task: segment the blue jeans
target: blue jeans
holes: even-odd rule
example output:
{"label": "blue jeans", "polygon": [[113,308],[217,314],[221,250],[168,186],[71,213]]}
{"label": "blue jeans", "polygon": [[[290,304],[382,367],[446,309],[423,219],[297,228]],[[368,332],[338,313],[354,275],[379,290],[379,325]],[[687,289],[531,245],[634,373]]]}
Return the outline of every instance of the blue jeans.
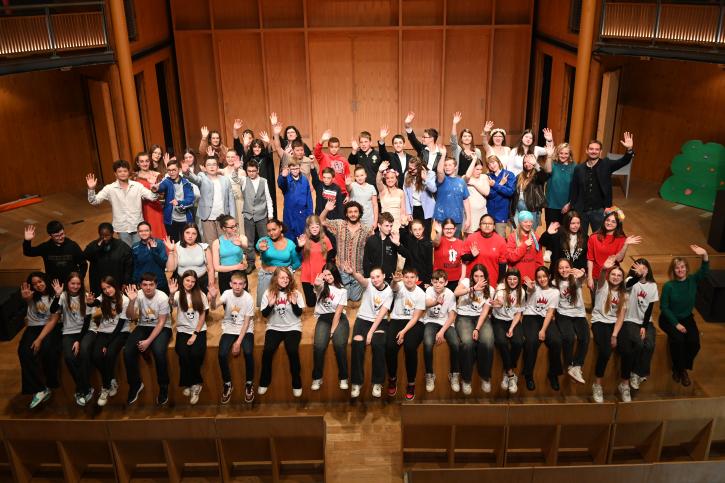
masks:
{"label": "blue jeans", "polygon": [[313,380],[322,379],[323,375],[325,354],[331,339],[338,366],[338,380],[348,380],[347,347],[350,329],[348,321],[344,312],[341,316],[337,327],[334,333],[330,335],[334,313],[320,315],[316,324],[313,345],[313,367],[312,376]]}
{"label": "blue jeans", "polygon": [[[220,339],[218,351],[218,360],[222,375],[223,383],[232,383],[232,375],[229,366],[228,358],[232,348],[239,335],[231,334],[223,334]],[[246,383],[251,383],[254,379],[254,359],[253,355],[254,341],[254,337],[252,333],[246,333],[242,339],[241,347],[245,362]]]}
{"label": "blue jeans", "polygon": [[260,308],[263,294],[266,292],[269,287],[272,277],[272,273],[260,268],[257,272],[258,280],[256,296],[256,306]]}
{"label": "blue jeans", "polygon": [[476,353],[476,342],[472,337],[478,318],[477,316],[458,315],[456,319],[455,326],[456,331],[460,340],[460,361],[462,378],[464,382],[470,383],[472,378],[473,366]]}
{"label": "blue jeans", "polygon": [[581,221],[581,227],[582,233],[586,236],[588,236],[588,232],[590,225],[593,233],[599,230],[604,220],[604,208],[599,209],[589,210],[585,210],[579,213]]}
{"label": "blue jeans", "polygon": [[[126,366],[127,378],[131,390],[139,385],[141,381],[139,366],[139,357],[141,354],[137,346],[139,342],[148,338],[155,327],[150,326],[137,326],[128,338],[124,348],[124,361]],[[167,353],[168,347],[171,336],[171,328],[164,327],[152,342],[147,350],[151,352],[153,356],[157,375],[157,381],[160,386],[168,386],[169,382]]]}
{"label": "blue jeans", "polygon": [[359,301],[361,298],[363,293],[363,289],[357,281],[352,275],[340,270],[341,278],[343,284],[348,294],[348,300],[353,301]]}
{"label": "blue jeans", "polygon": [[[364,367],[367,335],[374,322],[357,317],[353,329],[353,336],[351,352],[351,383],[355,385],[363,385],[364,381]],[[387,328],[388,322],[384,319],[379,325],[374,333],[371,341],[372,359],[372,384],[383,384],[385,377],[385,344],[386,336],[385,332]],[[358,336],[363,340],[355,340]]]}

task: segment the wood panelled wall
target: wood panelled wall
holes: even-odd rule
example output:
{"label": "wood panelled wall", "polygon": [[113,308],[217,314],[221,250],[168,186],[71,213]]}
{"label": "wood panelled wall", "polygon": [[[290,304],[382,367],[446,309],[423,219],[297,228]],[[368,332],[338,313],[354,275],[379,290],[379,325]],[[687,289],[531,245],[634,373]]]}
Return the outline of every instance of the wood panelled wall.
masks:
{"label": "wood panelled wall", "polygon": [[331,128],[345,146],[361,129],[376,133],[381,125],[389,124],[393,133],[400,131],[405,111],[416,111],[416,127],[438,127],[447,134],[453,112],[464,111],[463,127],[470,127],[478,137],[485,119],[492,118],[511,133],[513,141],[525,127],[533,5],[530,0],[176,0],[171,3],[187,145],[198,146],[200,125],[221,129],[224,141],[231,145],[231,122],[238,117],[255,130],[269,129],[268,112],[276,111],[284,123],[294,123],[307,141],[316,140],[324,129]]}

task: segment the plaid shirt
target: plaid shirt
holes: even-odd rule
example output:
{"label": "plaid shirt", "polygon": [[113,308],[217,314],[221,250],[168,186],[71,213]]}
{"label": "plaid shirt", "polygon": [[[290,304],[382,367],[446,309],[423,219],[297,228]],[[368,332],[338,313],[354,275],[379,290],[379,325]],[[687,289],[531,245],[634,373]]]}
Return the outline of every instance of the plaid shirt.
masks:
{"label": "plaid shirt", "polygon": [[346,262],[350,264],[356,272],[362,273],[362,263],[365,244],[369,236],[373,233],[373,228],[360,224],[360,228],[354,232],[348,231],[348,222],[345,220],[326,220],[324,223],[325,227],[334,235],[337,241],[337,262],[338,266],[343,266]]}

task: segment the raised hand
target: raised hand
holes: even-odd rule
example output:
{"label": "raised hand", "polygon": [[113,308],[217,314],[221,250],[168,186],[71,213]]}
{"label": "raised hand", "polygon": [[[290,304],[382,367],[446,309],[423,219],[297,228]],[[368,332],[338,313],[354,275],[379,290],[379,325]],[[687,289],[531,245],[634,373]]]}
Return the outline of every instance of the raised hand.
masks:
{"label": "raised hand", "polygon": [[349,176],[346,176],[345,181],[346,186],[350,186],[352,185],[354,181],[352,177],[352,176],[347,175]]}
{"label": "raised hand", "polygon": [[389,167],[390,165],[389,161],[385,160],[387,161],[382,161],[379,168],[379,171],[382,172],[386,171]]}
{"label": "raised hand", "polygon": [[643,264],[640,264],[635,262],[632,266],[631,269],[640,277],[642,277],[646,275],[648,271],[647,266]]}
{"label": "raised hand", "polygon": [[484,133],[489,133],[492,129],[494,125],[494,122],[492,121],[486,121],[484,125]]}
{"label": "raised hand", "polygon": [[547,233],[552,234],[552,235],[557,233],[559,229],[560,225],[560,223],[558,222],[552,222],[547,229]]}
{"label": "raised hand", "polygon": [[329,212],[334,210],[336,205],[335,201],[333,200],[328,200],[325,206],[325,211]]}
{"label": "raised hand", "polygon": [[524,277],[523,283],[526,285],[529,290],[533,290],[535,287],[535,282],[531,279],[528,277]]}
{"label": "raised hand", "polygon": [[633,135],[629,132],[625,131],[623,134],[623,140],[620,141],[623,146],[628,150],[632,150],[634,141],[633,140]]}
{"label": "raised hand", "polygon": [[131,284],[126,287],[125,292],[126,295],[130,301],[135,301],[138,295],[138,291],[136,285],[132,284]]}
{"label": "raised hand", "polygon": [[157,244],[156,239],[152,237],[148,239],[148,246],[152,248],[156,248]]}
{"label": "raised hand", "polygon": [[345,273],[352,274],[354,273],[354,270],[352,266],[349,262],[347,262],[342,265],[342,268]]}
{"label": "raised hand", "polygon": [[291,304],[296,305],[298,304],[298,300],[297,291],[293,291],[288,295],[288,299]]}
{"label": "raised hand", "polygon": [[63,291],[63,284],[60,283],[58,279],[54,279],[51,283],[51,285],[56,295],[56,296],[60,296]]}
{"label": "raised hand", "polygon": [[321,142],[323,144],[327,142],[332,137],[332,133],[331,129],[326,129],[322,134],[320,143]]}
{"label": "raised hand", "polygon": [[89,190],[95,190],[95,189],[97,185],[97,180],[94,174],[92,173],[88,173],[90,174],[87,174],[85,179],[86,179],[87,186]]}
{"label": "raised hand", "polygon": [[481,291],[485,289],[488,285],[488,281],[485,279],[484,279],[477,281],[473,288],[476,291]]}
{"label": "raised hand", "polygon": [[205,139],[207,138],[209,134],[209,130],[207,126],[202,126],[201,129],[201,135],[203,139]]}
{"label": "raised hand", "polygon": [[351,150],[354,154],[359,149],[359,145],[357,140],[356,139],[352,139],[351,142]]}
{"label": "raised hand", "polygon": [[174,297],[173,296],[178,290],[178,283],[177,279],[173,278],[171,278],[168,282],[169,293],[170,297]]}
{"label": "raised hand", "polygon": [[453,124],[456,125],[462,120],[462,113],[459,111],[458,111],[454,113],[453,118]]}
{"label": "raised hand", "polygon": [[577,279],[584,277],[586,274],[586,270],[582,269],[572,268],[569,272]]}
{"label": "raised hand", "polygon": [[411,124],[413,121],[415,117],[415,113],[411,111],[409,111],[406,116],[404,120],[404,124],[407,126]]}
{"label": "raised hand", "polygon": [[616,262],[616,257],[617,256],[613,255],[608,257],[602,265],[603,269],[608,270],[615,266]]}
{"label": "raised hand", "polygon": [[531,234],[524,242],[527,247],[531,247],[533,244],[533,239]]}
{"label": "raised hand", "polygon": [[549,128],[544,128],[543,131],[544,137],[547,142],[553,142],[553,134],[551,129]]}
{"label": "raised hand", "polygon": [[625,245],[636,245],[641,243],[642,236],[628,236],[625,241]]}
{"label": "raised hand", "polygon": [[290,171],[288,167],[284,167],[286,168],[283,168],[280,174],[284,177],[286,178],[289,174]]}
{"label": "raised hand", "polygon": [[213,156],[215,154],[214,151],[213,147],[210,144],[207,148],[206,154],[209,156]]}
{"label": "raised hand", "polygon": [[312,283],[316,286],[322,286],[324,283],[324,278],[322,273],[319,273],[315,278],[314,283]]}
{"label": "raised hand", "polygon": [[702,257],[708,255],[707,251],[703,248],[697,245],[692,244],[694,245],[690,245],[690,249],[697,255]]}
{"label": "raised hand", "polygon": [[233,128],[235,131],[239,131],[243,126],[244,122],[240,119],[235,119],[233,124]]}
{"label": "raised hand", "polygon": [[24,230],[24,239],[29,241],[34,239],[35,235],[35,231],[36,229],[35,225],[27,225]]}
{"label": "raised hand", "polygon": [[273,135],[279,136],[282,130],[282,128],[281,124],[277,123],[273,123],[275,124],[272,124]]}
{"label": "raised hand", "polygon": [[267,240],[265,239],[264,239],[259,242],[259,250],[260,252],[264,252],[269,249],[269,244]]}
{"label": "raised hand", "polygon": [[307,241],[307,237],[304,233],[297,237],[297,243],[299,247],[304,247]]}
{"label": "raised hand", "polygon": [[380,133],[380,139],[384,140],[389,134],[389,129],[387,125],[385,125],[381,127],[380,130],[379,135]]}
{"label": "raised hand", "polygon": [[271,140],[268,133],[265,131],[260,131],[260,138],[265,144],[269,144]]}
{"label": "raised hand", "polygon": [[94,302],[95,300],[95,295],[92,293],[94,292],[86,292],[85,299],[86,304],[90,304]]}
{"label": "raised hand", "polygon": [[270,115],[270,122],[272,126],[274,126],[278,124],[278,119],[277,114],[276,112],[272,112]]}
{"label": "raised hand", "polygon": [[393,244],[395,245],[399,245],[400,243],[400,236],[399,231],[394,229],[395,230],[392,230],[390,234],[390,238]]}
{"label": "raised hand", "polygon": [[403,275],[401,271],[395,271],[392,278],[393,282],[397,283],[402,281],[403,277]]}
{"label": "raised hand", "polygon": [[164,240],[164,244],[167,250],[167,251],[171,252],[175,250],[175,245],[174,243],[169,236],[166,236]]}
{"label": "raised hand", "polygon": [[164,163],[165,168],[166,167],[171,159],[169,153],[167,152],[168,153],[164,153],[162,158]]}
{"label": "raised hand", "polygon": [[211,285],[208,288],[208,293],[209,299],[213,299],[218,295],[218,291],[216,287],[217,286]]}
{"label": "raised hand", "polygon": [[31,287],[28,283],[24,282],[23,282],[20,289],[21,293],[21,297],[26,300],[29,300],[32,296],[33,292]]}
{"label": "raised hand", "polygon": [[502,185],[502,186],[507,184],[508,178],[508,173],[507,173],[500,179],[500,183],[498,184]]}

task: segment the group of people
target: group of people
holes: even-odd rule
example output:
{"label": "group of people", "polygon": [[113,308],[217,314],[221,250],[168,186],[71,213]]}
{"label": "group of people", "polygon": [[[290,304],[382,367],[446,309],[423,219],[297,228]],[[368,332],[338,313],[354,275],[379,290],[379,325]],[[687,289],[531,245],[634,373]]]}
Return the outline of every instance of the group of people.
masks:
{"label": "group of people", "polygon": [[[175,350],[179,358],[180,384],[192,404],[198,403],[207,341],[208,311],[223,305],[218,360],[224,384],[220,402],[228,403],[234,390],[228,355],[245,355],[244,401],[255,398],[254,325],[266,321],[261,373],[255,393],[264,395],[272,380],[272,357],[283,342],[288,357],[294,397],[302,396],[300,345],[305,307],[311,308],[315,318],[311,391],[319,390],[323,382],[325,353],[331,341],[336,358],[339,387],[357,399],[364,381],[366,347],[372,346],[372,397],[398,394],[398,350],[404,348],[408,401],[415,397],[419,345],[423,345],[426,392],[435,391],[434,348],[447,342],[450,368],[447,376],[452,391],[471,395],[474,365],[484,393],[491,393],[494,352],[499,351],[503,367],[501,390],[518,392],[517,362],[523,352],[523,376],[527,390],[535,390],[534,368],[542,341],[548,348],[548,382],[555,391],[564,372],[576,382],[586,383],[582,372],[592,334],[597,351],[592,400],[603,402],[602,377],[614,349],[622,355],[618,393],[624,402],[648,378],[656,335],[651,319],[654,303],[660,300],[660,328],[668,334],[674,379],[687,387],[700,336],[692,315],[697,282],[708,271],[708,253],[697,245],[691,248],[704,262],[693,275],[685,259],[674,258],[660,298],[649,261],[639,258],[626,270],[622,267],[628,247],[642,240],[624,233],[622,210],[612,204],[611,174],[634,158],[634,137],[626,131],[621,142],[626,152],[620,159],[601,158],[602,142],[588,142],[586,162],[575,164],[568,143],[555,144],[551,130],[543,129],[545,146],[536,146],[534,132],[526,129],[515,147],[506,146],[506,131],[486,121],[480,150],[470,129],[457,130],[462,114],[453,115],[449,149],[440,143],[438,130],[427,127],[419,140],[413,128],[414,112],[404,118],[404,133],[393,135],[391,151],[386,148],[389,127],[381,127],[375,150],[370,132],[360,132],[347,158],[340,154],[341,142],[327,129],[311,151],[294,125],[283,128],[275,112],[270,116],[272,137],[264,130],[256,134],[235,119],[233,149],[226,148],[219,132],[202,127],[199,154],[188,148],[180,161],[157,146],[136,156],[134,166],[120,159],[113,164],[116,180],[98,191],[94,174],[86,176],[90,204],[111,203],[112,223],[100,223],[97,237],[82,250],[55,220],[47,225],[49,240],[33,248],[35,226],[26,227],[23,254],[45,259],[45,273],[33,272],[20,290],[28,305],[27,326],[19,345],[23,393],[32,395],[31,408],[47,400],[58,383],[57,362],[61,352],[76,384],[76,403],[83,407],[95,398],[89,375],[95,366],[103,378],[96,404],[102,406],[117,393],[116,362],[122,350],[129,387],[127,404],[134,404],[143,388],[137,358],[150,351],[155,361],[160,406],[168,401],[167,347],[176,327]],[[248,276],[256,270],[256,295],[248,293]],[[590,321],[585,308],[584,291],[590,290],[592,305]],[[352,328],[345,310],[358,308]],[[404,151],[406,137],[416,154]],[[543,214],[547,225],[536,235]],[[277,207],[277,187],[284,201]]]}

